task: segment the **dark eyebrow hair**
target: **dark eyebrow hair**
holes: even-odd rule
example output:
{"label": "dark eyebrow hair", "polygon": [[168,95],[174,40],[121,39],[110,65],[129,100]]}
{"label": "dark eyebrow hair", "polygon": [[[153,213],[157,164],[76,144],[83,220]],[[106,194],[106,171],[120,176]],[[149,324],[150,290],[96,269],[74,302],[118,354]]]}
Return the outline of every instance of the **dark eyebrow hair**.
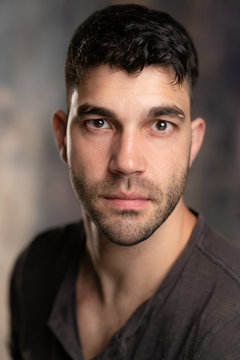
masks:
{"label": "dark eyebrow hair", "polygon": [[159,106],[151,108],[148,114],[149,117],[155,117],[165,115],[179,118],[183,120],[185,119],[185,115],[184,111],[175,105],[161,105],[163,106]]}
{"label": "dark eyebrow hair", "polygon": [[[174,117],[183,120],[185,119],[185,115],[184,111],[175,105],[160,105],[162,106],[157,106],[150,109],[148,113],[148,117],[156,117],[164,115]],[[96,115],[104,117],[113,117],[117,118],[116,114],[112,111],[104,107],[97,106],[90,104],[86,102],[78,107],[77,112],[77,116],[80,117],[86,115]]]}
{"label": "dark eyebrow hair", "polygon": [[115,113],[106,108],[92,105],[88,103],[84,103],[78,107],[77,112],[78,117],[80,117],[84,115],[97,115],[105,117],[114,117],[115,115]]}

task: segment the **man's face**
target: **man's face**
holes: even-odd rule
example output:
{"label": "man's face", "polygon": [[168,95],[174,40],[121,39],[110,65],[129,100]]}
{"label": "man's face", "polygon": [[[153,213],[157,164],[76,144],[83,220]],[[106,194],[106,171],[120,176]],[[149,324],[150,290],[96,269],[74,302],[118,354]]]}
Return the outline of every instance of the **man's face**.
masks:
{"label": "man's face", "polygon": [[185,185],[190,159],[191,137],[190,105],[189,92],[186,82],[180,87],[172,84],[173,73],[166,67],[157,68],[152,66],[146,67],[137,77],[120,70],[114,71],[107,66],[100,66],[90,70],[82,85],[72,93],[67,129],[66,145],[67,149],[67,160],[69,167],[72,184],[86,214],[109,240],[120,245],[132,245],[147,239],[168,217],[174,209],[182,194]]}

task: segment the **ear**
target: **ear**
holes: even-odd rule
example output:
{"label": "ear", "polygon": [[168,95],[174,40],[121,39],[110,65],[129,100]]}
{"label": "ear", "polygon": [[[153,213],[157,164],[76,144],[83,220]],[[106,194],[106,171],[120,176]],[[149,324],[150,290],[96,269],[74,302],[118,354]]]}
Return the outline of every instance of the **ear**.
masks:
{"label": "ear", "polygon": [[206,127],[204,119],[200,118],[197,118],[191,122],[191,142],[190,161],[190,166],[191,166],[197,155],[200,149],[204,138],[205,130]]}
{"label": "ear", "polygon": [[64,111],[60,110],[56,110],[58,111],[55,111],[52,117],[52,124],[55,136],[55,141],[61,158],[66,164],[67,162],[66,139],[67,123],[67,115]]}

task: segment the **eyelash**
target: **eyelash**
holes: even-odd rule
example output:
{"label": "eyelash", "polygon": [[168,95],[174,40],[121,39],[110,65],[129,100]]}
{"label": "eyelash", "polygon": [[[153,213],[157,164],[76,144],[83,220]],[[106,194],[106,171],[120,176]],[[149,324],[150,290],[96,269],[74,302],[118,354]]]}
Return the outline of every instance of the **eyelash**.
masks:
{"label": "eyelash", "polygon": [[155,121],[152,125],[153,128],[154,124],[161,123],[163,124],[163,122],[166,127],[166,128],[161,129],[164,131],[158,130],[155,131],[164,132],[168,132],[170,131],[169,126],[171,129],[173,125],[174,127],[173,123],[169,122],[165,120],[159,120]]}
{"label": "eyelash", "polygon": [[[97,119],[86,120],[84,123],[87,125],[88,125],[92,122],[98,122],[103,121],[104,123],[104,121],[109,124],[108,120],[101,118]],[[93,128],[97,129],[101,129],[104,127],[94,127],[93,125],[89,125]],[[109,128],[110,128],[110,126],[106,127]]]}
{"label": "eyelash", "polygon": [[[84,122],[84,126],[86,127],[88,126],[95,130],[102,129],[110,129],[111,127],[110,122],[107,120],[103,118],[98,118],[96,119],[85,120]],[[161,133],[167,133],[171,131],[171,128],[175,126],[174,124],[168,121],[164,120],[157,120],[153,122],[150,127],[150,131],[152,130]],[[92,124],[91,126],[91,123],[97,122],[101,122],[101,121],[106,123],[109,125],[106,127],[96,127]],[[153,126],[161,123],[165,125],[165,129],[163,125],[163,127],[162,131],[159,129],[153,129]],[[169,128],[170,126],[170,130]]]}

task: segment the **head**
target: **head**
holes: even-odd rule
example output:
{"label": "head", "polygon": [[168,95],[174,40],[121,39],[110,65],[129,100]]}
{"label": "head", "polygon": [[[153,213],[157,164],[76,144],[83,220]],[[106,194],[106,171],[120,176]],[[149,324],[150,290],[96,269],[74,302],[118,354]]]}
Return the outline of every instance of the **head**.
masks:
{"label": "head", "polygon": [[199,151],[204,133],[204,121],[199,118],[191,121],[190,108],[192,93],[198,74],[196,52],[189,36],[181,25],[166,14],[137,5],[115,5],[99,11],[86,20],[76,31],[70,44],[66,64],[66,80],[69,112],[57,111],[53,117],[53,125],[60,154],[62,158],[68,165],[74,190],[82,205],[86,217],[95,224],[96,228],[112,242],[122,245],[133,245],[147,239],[159,229],[169,217],[180,202],[187,178],[188,169]]}
{"label": "head", "polygon": [[173,83],[181,85],[185,79],[188,83],[190,95],[192,95],[198,76],[198,60],[196,50],[190,37],[183,26],[166,13],[154,10],[135,4],[129,5],[114,5],[96,12],[77,28],[71,41],[68,51],[65,72],[65,77],[68,99],[70,98],[73,89],[81,84],[88,70],[99,65],[108,64],[111,68],[116,69],[123,70],[130,74],[139,74],[143,68],[150,65],[159,66],[169,66],[174,70],[172,79]]}

